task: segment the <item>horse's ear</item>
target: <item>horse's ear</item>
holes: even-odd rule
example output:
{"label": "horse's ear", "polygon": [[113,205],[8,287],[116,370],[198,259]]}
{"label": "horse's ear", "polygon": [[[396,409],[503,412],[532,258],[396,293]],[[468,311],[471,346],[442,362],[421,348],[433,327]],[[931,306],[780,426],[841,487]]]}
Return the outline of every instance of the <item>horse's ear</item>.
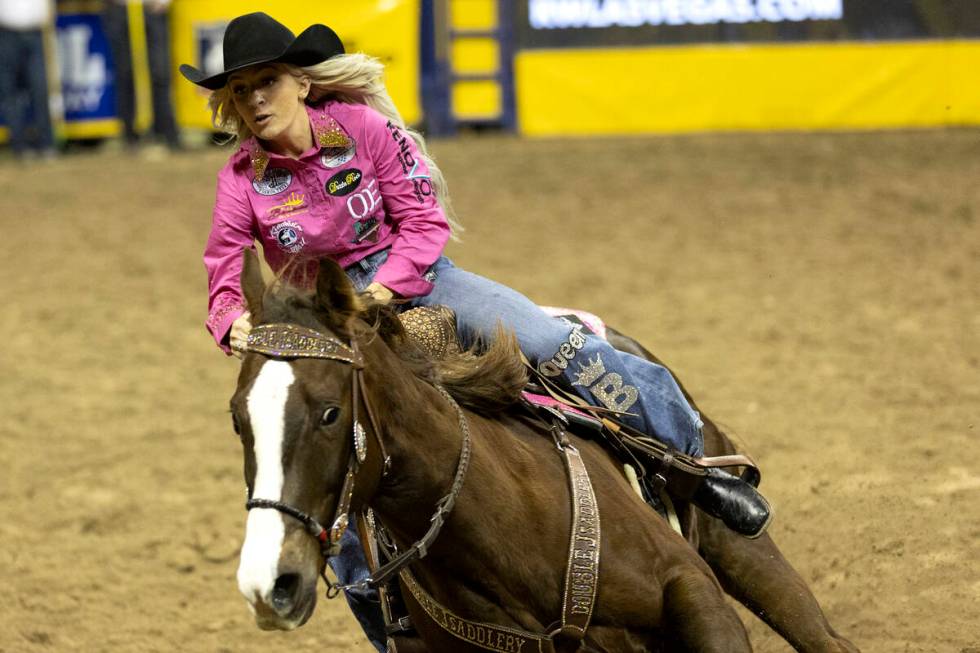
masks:
{"label": "horse's ear", "polygon": [[261,267],[257,256],[254,250],[250,248],[246,248],[243,253],[243,264],[240,279],[240,284],[249,310],[252,316],[251,320],[253,324],[257,322],[262,310],[262,303],[266,287],[261,272]]}
{"label": "horse's ear", "polygon": [[331,327],[345,329],[349,320],[363,310],[363,305],[351,282],[342,268],[334,261],[328,258],[324,258],[320,260],[316,286],[316,304]]}

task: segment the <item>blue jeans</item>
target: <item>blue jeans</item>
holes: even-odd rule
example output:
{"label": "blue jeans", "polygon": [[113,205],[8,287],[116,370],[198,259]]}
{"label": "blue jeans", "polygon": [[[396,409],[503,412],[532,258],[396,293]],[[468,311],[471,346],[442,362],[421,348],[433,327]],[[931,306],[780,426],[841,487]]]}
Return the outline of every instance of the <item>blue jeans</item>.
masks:
{"label": "blue jeans", "polygon": [[[551,378],[589,403],[622,412],[621,419],[630,426],[654,436],[678,450],[696,456],[703,456],[702,422],[698,413],[688,403],[676,381],[666,368],[633,355],[616,350],[603,339],[587,332],[580,325],[548,315],[526,297],[507,287],[456,267],[447,257],[441,257],[430,269],[427,276],[435,285],[430,295],[411,299],[405,307],[444,305],[455,311],[461,343],[468,347],[478,339],[492,336],[498,323],[514,332],[523,352],[542,374]],[[359,291],[367,286],[387,257],[387,250],[382,250],[349,267],[347,273]]]}
{"label": "blue jeans", "polygon": [[[380,599],[376,590],[366,589],[345,590],[344,594],[350,608],[373,646],[381,653],[386,652],[386,636],[383,616],[380,606]],[[345,532],[340,540],[341,548],[339,555],[329,558],[329,564],[341,585],[356,583],[369,577],[370,573],[363,549],[352,524]]]}
{"label": "blue jeans", "polygon": [[41,151],[51,151],[55,146],[49,108],[49,103],[42,34],[40,29],[19,31],[0,27],[0,101],[0,118],[8,127],[9,141],[13,152],[19,156],[31,147]]}
{"label": "blue jeans", "polygon": [[[179,138],[171,96],[172,90],[169,22],[169,11],[157,12],[144,5],[143,16],[151,89],[153,116],[152,132],[172,148],[179,147]],[[135,128],[136,102],[127,7],[123,4],[107,2],[102,15],[102,26],[111,49],[116,74],[117,96],[117,112],[123,124],[124,138],[130,144],[136,143],[139,137]]]}

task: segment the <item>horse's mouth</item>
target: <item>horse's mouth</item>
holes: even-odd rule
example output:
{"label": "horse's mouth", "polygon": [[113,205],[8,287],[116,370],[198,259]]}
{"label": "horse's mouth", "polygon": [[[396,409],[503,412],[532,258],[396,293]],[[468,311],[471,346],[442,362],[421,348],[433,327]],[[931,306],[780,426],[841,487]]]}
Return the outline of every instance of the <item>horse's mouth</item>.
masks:
{"label": "horse's mouth", "polygon": [[289,631],[303,626],[311,617],[316,606],[316,590],[304,593],[300,600],[287,614],[281,615],[262,601],[255,604],[250,604],[254,614],[257,627],[262,630],[280,630]]}

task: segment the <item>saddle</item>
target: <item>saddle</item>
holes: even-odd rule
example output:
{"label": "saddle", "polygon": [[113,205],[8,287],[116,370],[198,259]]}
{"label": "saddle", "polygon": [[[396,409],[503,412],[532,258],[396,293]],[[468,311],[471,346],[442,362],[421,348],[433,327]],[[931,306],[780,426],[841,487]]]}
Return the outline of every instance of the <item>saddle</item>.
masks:
{"label": "saddle", "polygon": [[[529,411],[549,421],[559,419],[579,436],[597,438],[616,456],[620,463],[632,470],[626,472],[635,488],[644,488],[640,496],[655,504],[664,490],[675,499],[687,501],[693,498],[712,468],[738,468],[742,480],[757,488],[762,477],[759,468],[751,458],[743,454],[697,458],[675,450],[650,435],[637,431],[617,420],[615,411],[590,405],[580,398],[567,392],[542,375],[524,358],[531,382],[522,394],[522,401]],[[445,306],[415,308],[400,314],[405,330],[425,352],[437,360],[460,350],[454,312]],[[606,329],[601,319],[587,312],[551,307],[541,307],[551,316],[577,323],[594,335],[605,338]]]}

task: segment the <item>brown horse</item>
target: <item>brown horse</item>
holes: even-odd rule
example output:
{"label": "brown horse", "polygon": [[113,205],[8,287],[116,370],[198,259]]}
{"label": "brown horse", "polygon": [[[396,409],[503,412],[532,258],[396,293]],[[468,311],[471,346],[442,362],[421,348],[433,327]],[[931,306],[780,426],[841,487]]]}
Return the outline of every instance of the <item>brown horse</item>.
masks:
{"label": "brown horse", "polygon": [[[363,307],[342,270],[333,261],[321,261],[315,292],[265,288],[254,255],[247,253],[241,282],[256,325],[286,324],[323,334],[319,346],[333,350],[332,357],[299,358],[270,350],[245,355],[232,405],[233,420],[244,445],[244,469],[251,505],[238,580],[260,627],[292,629],[306,622],[314,608],[324,553],[309,528],[332,519],[343,496],[348,460],[361,459],[353,508],[369,506],[402,551],[426,533],[435,506],[451,487],[461,456],[461,422],[452,403],[433,383],[438,380],[462,404],[471,443],[469,467],[453,509],[427,555],[410,566],[416,580],[436,601],[461,617],[527,633],[549,633],[561,613],[572,514],[565,468],[546,429],[513,406],[525,378],[512,337],[499,336],[480,357],[465,353],[441,367],[424,358],[382,308]],[[723,595],[726,591],[754,611],[799,651],[857,651],[831,628],[807,586],[766,535],[752,541],[734,534],[712,517],[697,513],[691,541],[681,538],[632,491],[618,463],[595,441],[573,437],[594,486],[601,522],[598,589],[590,626],[583,642],[551,650],[608,651],[751,651],[745,628]],[[428,620],[416,600],[405,598],[424,644],[418,651],[529,650],[515,645],[471,646]],[[734,452],[733,445],[707,418],[704,444],[711,455]],[[350,436],[356,419],[367,427],[367,437],[355,447]],[[632,341],[616,335],[615,345],[652,357]]]}

